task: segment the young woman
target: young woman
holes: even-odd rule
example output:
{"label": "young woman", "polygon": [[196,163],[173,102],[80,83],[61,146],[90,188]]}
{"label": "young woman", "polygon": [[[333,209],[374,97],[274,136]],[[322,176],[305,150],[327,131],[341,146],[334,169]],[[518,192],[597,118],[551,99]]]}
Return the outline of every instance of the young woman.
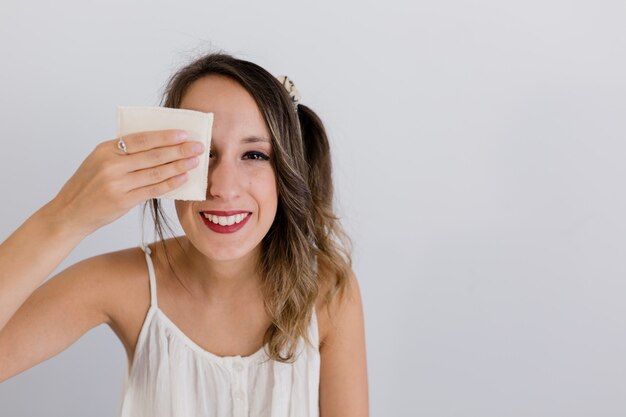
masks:
{"label": "young woman", "polygon": [[[184,235],[170,239],[163,239],[163,214],[157,197],[185,182],[185,172],[197,165],[195,156],[204,152],[181,131],[144,132],[123,137],[125,148],[118,146],[119,138],[99,143],[53,200],[36,212],[0,246],[0,382],[5,380],[61,352],[91,328],[106,322],[120,339],[128,355],[129,371],[120,414],[125,417],[158,416],[365,416],[369,413],[363,315],[358,285],[351,268],[350,243],[333,211],[333,191],[328,137],[318,116],[287,91],[293,84],[280,81],[255,64],[223,54],[208,54],[180,70],[169,80],[164,106],[214,113],[208,184],[205,201],[175,201],[175,207]],[[98,255],[73,265],[39,286],[86,236],[123,215],[140,202],[150,204],[160,240],[154,244]]]}

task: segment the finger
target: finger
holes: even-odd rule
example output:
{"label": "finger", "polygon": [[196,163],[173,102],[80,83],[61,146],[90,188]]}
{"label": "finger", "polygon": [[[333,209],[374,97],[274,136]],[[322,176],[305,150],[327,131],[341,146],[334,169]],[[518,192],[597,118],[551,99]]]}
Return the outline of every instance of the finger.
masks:
{"label": "finger", "polygon": [[[186,140],[188,136],[187,131],[176,129],[170,129],[172,130],[167,130],[140,132],[124,135],[122,138],[126,146],[126,154],[133,154],[151,149],[178,144]],[[115,149],[118,153],[123,154],[123,152],[117,148],[119,140],[118,138],[111,141],[114,145]]]}
{"label": "finger", "polygon": [[188,179],[188,173],[185,172],[161,182],[132,190],[127,194],[132,201],[140,202],[159,197],[166,193],[183,185]]}
{"label": "finger", "polygon": [[199,162],[199,158],[195,157],[185,159],[158,166],[140,170],[129,173],[125,178],[125,189],[131,191],[142,188],[156,185],[196,167]]}
{"label": "finger", "polygon": [[123,161],[128,163],[129,168],[129,172],[132,172],[149,168],[154,168],[179,160],[189,158],[194,156],[201,155],[204,151],[204,145],[200,142],[191,141],[173,146],[167,146],[149,150],[131,155]]}

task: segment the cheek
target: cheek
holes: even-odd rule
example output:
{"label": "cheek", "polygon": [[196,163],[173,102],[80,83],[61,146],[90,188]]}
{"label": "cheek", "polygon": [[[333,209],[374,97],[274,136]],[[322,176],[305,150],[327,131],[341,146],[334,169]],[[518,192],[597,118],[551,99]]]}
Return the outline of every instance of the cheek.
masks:
{"label": "cheek", "polygon": [[193,220],[193,216],[194,216],[191,204],[183,200],[174,200],[175,210],[178,218],[181,223],[187,220]]}
{"label": "cheek", "polygon": [[249,192],[256,197],[256,199],[266,207],[266,211],[269,207],[274,207],[271,211],[275,211],[275,206],[277,206],[277,198],[278,200],[277,190],[276,177],[272,169],[266,170],[259,170],[248,177],[248,184],[247,184]]}
{"label": "cheek", "polygon": [[187,210],[189,204],[187,202],[180,200],[174,200],[175,210],[179,218],[185,214]]}

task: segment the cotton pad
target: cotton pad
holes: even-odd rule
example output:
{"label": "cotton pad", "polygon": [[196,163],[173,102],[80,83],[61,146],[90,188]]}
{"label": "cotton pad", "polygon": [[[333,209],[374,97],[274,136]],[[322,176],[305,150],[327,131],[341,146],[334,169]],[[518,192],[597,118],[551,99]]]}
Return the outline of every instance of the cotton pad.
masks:
{"label": "cotton pad", "polygon": [[158,197],[180,200],[206,200],[206,194],[211,136],[214,114],[189,110],[158,107],[138,107],[118,106],[117,112],[118,120],[118,137],[140,132],[173,129],[181,129],[187,131],[189,135],[188,140],[203,142],[206,151],[201,155],[197,155],[200,164],[187,172],[188,180],[182,185]]}

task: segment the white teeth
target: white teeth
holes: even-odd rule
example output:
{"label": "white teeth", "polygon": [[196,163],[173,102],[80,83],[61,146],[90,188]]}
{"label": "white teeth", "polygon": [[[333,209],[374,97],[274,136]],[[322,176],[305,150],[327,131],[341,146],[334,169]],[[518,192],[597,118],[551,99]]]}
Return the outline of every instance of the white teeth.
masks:
{"label": "white teeth", "polygon": [[241,213],[236,215],[230,216],[218,216],[206,213],[202,213],[207,219],[215,224],[218,224],[224,226],[228,225],[232,225],[236,223],[240,223],[243,219],[247,217],[249,213]]}

